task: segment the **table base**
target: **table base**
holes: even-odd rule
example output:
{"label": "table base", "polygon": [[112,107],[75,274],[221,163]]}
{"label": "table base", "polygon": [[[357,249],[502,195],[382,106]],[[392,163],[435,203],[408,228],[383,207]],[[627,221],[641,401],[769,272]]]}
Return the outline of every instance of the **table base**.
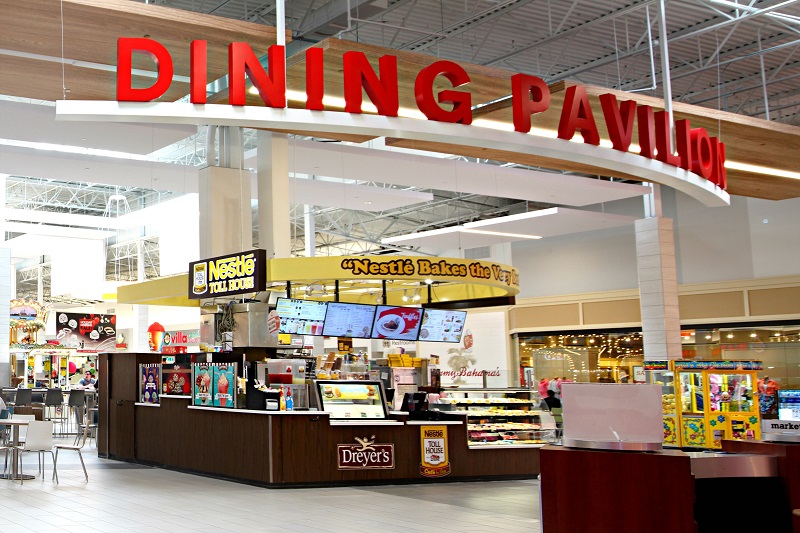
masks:
{"label": "table base", "polygon": [[18,474],[15,476],[12,474],[0,474],[0,479],[23,480],[34,480],[37,476],[25,474]]}

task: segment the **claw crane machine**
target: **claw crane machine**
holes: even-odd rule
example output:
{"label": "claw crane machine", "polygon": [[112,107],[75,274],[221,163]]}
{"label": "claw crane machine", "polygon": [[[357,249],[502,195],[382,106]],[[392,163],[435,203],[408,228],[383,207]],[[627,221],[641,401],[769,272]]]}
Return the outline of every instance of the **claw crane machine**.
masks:
{"label": "claw crane machine", "polygon": [[676,400],[674,382],[674,373],[670,365],[670,361],[644,361],[643,364],[647,377],[646,382],[652,384],[656,384],[661,386],[662,394],[662,408],[664,439],[664,446],[680,446],[680,441],[678,429],[678,414],[676,410]]}
{"label": "claw crane machine", "polygon": [[676,360],[672,361],[644,361],[648,383],[661,385],[664,435],[664,445],[691,448],[721,448],[721,439],[760,439],[760,414],[757,393],[757,371],[762,370],[762,363],[758,361]]}
{"label": "claw crane machine", "polygon": [[760,438],[760,415],[757,391],[757,372],[763,368],[761,361],[674,360],[671,364],[673,370],[677,397],[679,438],[682,447],[720,448],[722,439],[754,440]]}

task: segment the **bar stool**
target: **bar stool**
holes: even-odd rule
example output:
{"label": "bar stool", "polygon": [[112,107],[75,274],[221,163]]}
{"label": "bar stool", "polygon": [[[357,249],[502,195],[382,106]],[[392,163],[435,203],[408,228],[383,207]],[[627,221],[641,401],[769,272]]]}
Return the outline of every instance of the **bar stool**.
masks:
{"label": "bar stool", "polygon": [[61,426],[61,431],[58,435],[63,435],[64,431],[64,425],[67,419],[66,413],[64,407],[64,398],[63,391],[59,388],[51,388],[46,391],[44,402],[44,419],[54,421],[54,432],[55,430],[55,423],[59,423]]}
{"label": "bar stool", "polygon": [[76,426],[79,430],[80,426],[80,422],[84,414],[85,406],[85,391],[78,389],[71,389],[69,395],[68,405],[72,414],[69,418],[76,420]]}
{"label": "bar stool", "polygon": [[22,388],[16,390],[16,395],[14,401],[11,405],[18,406],[30,406],[32,403],[32,389]]}

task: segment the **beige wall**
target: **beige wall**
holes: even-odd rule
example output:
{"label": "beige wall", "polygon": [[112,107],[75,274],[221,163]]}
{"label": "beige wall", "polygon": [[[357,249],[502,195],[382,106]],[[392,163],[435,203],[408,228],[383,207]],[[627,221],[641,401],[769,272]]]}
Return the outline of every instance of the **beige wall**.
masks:
{"label": "beige wall", "polygon": [[[800,319],[800,276],[783,277],[686,285],[679,286],[680,319],[682,324],[690,324],[789,320]],[[572,329],[591,329],[641,326],[638,290],[624,290],[535,298],[519,299],[516,305],[509,310],[509,327],[511,333],[515,333]]]}

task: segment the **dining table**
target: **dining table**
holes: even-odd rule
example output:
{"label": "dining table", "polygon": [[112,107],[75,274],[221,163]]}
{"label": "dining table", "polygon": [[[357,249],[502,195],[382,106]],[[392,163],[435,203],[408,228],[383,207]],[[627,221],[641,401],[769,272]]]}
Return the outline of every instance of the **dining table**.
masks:
{"label": "dining table", "polygon": [[30,480],[36,477],[28,474],[23,474],[19,469],[19,454],[21,450],[19,446],[19,439],[20,427],[29,425],[31,420],[10,418],[2,420],[2,424],[12,426],[12,432],[11,440],[12,450],[12,465],[10,474],[1,474],[0,479],[25,480]]}

